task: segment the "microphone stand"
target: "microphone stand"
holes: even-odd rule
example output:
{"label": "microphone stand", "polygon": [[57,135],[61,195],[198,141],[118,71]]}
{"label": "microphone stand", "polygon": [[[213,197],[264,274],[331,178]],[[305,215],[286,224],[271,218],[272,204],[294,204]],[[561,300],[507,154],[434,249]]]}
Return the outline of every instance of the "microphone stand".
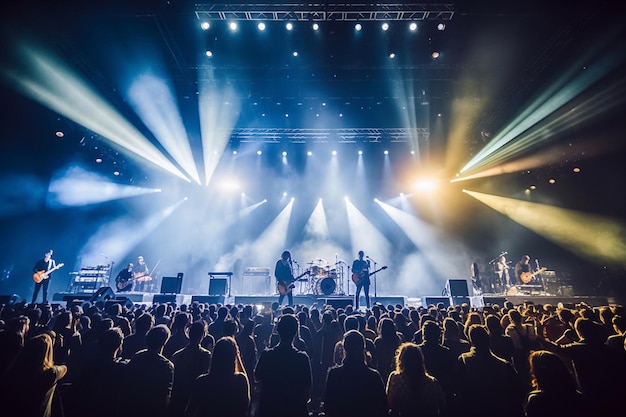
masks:
{"label": "microphone stand", "polygon": [[[377,298],[377,278],[375,274],[374,279],[374,298]],[[377,262],[371,258],[369,257],[367,257],[368,260],[373,262],[374,266],[374,270],[378,269],[377,268]]]}
{"label": "microphone stand", "polygon": [[102,253],[101,256],[102,256],[109,261],[110,261],[110,265],[107,284],[109,284],[110,286],[111,278],[112,274],[113,266],[115,263],[115,262]]}

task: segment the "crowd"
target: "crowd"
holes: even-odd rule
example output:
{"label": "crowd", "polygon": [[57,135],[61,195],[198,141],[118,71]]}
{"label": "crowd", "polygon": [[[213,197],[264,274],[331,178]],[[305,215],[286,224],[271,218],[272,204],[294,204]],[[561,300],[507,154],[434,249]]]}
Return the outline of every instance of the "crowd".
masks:
{"label": "crowd", "polygon": [[279,307],[277,303],[265,310],[252,305],[174,304],[132,305],[112,301],[71,303],[67,306],[44,304],[3,305],[0,315],[0,415],[69,417],[82,416],[153,416],[158,417],[207,416],[244,417],[457,416],[603,416],[619,414],[626,385],[626,317],[622,306],[544,305],[506,303],[477,309],[464,305],[445,308],[443,304],[420,307],[374,305],[365,311],[327,306]]}

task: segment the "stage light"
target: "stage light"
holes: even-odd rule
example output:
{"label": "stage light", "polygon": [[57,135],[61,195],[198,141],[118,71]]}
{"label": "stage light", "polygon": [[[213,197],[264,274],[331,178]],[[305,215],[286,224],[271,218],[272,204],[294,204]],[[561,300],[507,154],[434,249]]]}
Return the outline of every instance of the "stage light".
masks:
{"label": "stage light", "polygon": [[205,21],[201,23],[201,29],[204,30],[208,30],[210,27],[210,23],[206,21]]}
{"label": "stage light", "polygon": [[340,118],[343,117],[343,113],[339,113],[339,116]]}
{"label": "stage light", "polygon": [[206,50],[205,55],[210,58],[213,57],[213,52],[210,50]]}
{"label": "stage light", "polygon": [[283,151],[282,154],[283,157],[287,156],[287,152],[285,151]]}
{"label": "stage light", "polygon": [[296,51],[294,51],[293,54],[294,57],[297,57],[298,56],[298,52]]}
{"label": "stage light", "polygon": [[287,113],[285,113],[285,118],[288,118],[289,116],[289,114]]}
{"label": "stage light", "polygon": [[233,155],[237,155],[239,153],[235,150],[233,150],[232,153]]}
{"label": "stage light", "polygon": [[530,187],[529,187],[531,190],[535,190],[537,188],[536,185],[530,185]]}
{"label": "stage light", "polygon": [[260,150],[258,150],[257,153],[257,155],[260,155],[258,156],[262,155],[262,151]]}
{"label": "stage light", "polygon": [[64,137],[64,133],[62,131],[58,131],[54,134],[59,138],[63,138]]}
{"label": "stage light", "polygon": [[415,151],[413,149],[410,153],[411,155],[415,155]]}
{"label": "stage light", "polygon": [[433,59],[435,59],[439,58],[440,54],[438,51],[433,51],[431,55]]}
{"label": "stage light", "polygon": [[552,178],[547,181],[551,184],[555,184],[556,182],[557,181],[553,178]]}
{"label": "stage light", "polygon": [[576,168],[573,168],[573,172],[576,173],[580,173],[581,171],[582,170],[578,167],[574,167]]}
{"label": "stage light", "polygon": [[291,22],[287,22],[285,26],[286,30],[291,31],[293,30],[293,24]]}
{"label": "stage light", "polygon": [[389,56],[390,59],[394,59],[396,57],[395,53],[390,53]]}
{"label": "stage light", "polygon": [[336,156],[337,155],[337,151],[335,150],[333,150],[332,153],[333,156]]}
{"label": "stage light", "polygon": [[234,32],[235,30],[236,32],[238,28],[238,24],[235,22],[230,22],[229,25],[229,29]]}
{"label": "stage light", "polygon": [[357,31],[361,31],[362,29],[362,25],[360,23],[356,23],[355,26],[355,30]]}
{"label": "stage light", "polygon": [[417,23],[413,22],[409,25],[410,32],[411,31],[416,31],[417,29]]}
{"label": "stage light", "polygon": [[259,22],[257,26],[257,27],[259,31],[264,31],[266,28],[266,26],[264,22]]}
{"label": "stage light", "polygon": [[381,27],[383,31],[387,31],[389,28],[389,24],[385,22],[385,23],[382,24]]}
{"label": "stage light", "polygon": [[440,31],[441,31],[445,30],[446,26],[444,23],[440,23],[437,25],[437,29]]}
{"label": "stage light", "polygon": [[314,31],[318,31],[319,29],[319,25],[318,23],[314,23],[312,26],[312,28]]}
{"label": "stage light", "polygon": [[388,150],[384,150],[384,155],[388,155],[389,153],[389,151]]}
{"label": "stage light", "polygon": [[95,161],[95,162],[99,164],[103,162],[104,161],[100,158],[96,158]]}
{"label": "stage light", "polygon": [[363,151],[361,150],[360,150],[357,152],[359,156],[362,156],[363,155]]}
{"label": "stage light", "polygon": [[308,155],[309,157],[313,155],[312,151],[308,151],[307,153],[307,157]]}
{"label": "stage light", "polygon": [[118,171],[114,171],[113,174],[115,176],[119,176],[120,174],[120,172]]}

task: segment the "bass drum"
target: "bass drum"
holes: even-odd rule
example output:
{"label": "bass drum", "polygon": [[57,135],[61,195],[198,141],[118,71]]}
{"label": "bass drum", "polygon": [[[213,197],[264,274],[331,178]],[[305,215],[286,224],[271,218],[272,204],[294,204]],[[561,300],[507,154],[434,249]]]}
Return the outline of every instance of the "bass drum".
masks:
{"label": "bass drum", "polygon": [[319,294],[329,295],[333,294],[336,288],[336,283],[334,279],[332,278],[328,277],[317,281],[315,285],[316,285],[316,293]]}

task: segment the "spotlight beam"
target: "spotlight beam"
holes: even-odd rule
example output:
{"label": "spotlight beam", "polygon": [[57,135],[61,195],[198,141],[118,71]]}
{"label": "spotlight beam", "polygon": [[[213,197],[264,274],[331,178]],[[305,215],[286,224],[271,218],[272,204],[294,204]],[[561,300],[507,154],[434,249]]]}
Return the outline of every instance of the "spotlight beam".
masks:
{"label": "spotlight beam", "polygon": [[626,225],[620,221],[600,216],[552,206],[472,191],[463,190],[469,195],[489,207],[508,217],[514,221],[577,255],[582,255],[594,261],[622,263],[626,256]]}
{"label": "spotlight beam", "polygon": [[180,170],[110,104],[97,94],[91,86],[59,60],[43,51],[24,43],[20,43],[16,46],[20,61],[14,63],[13,67],[6,67],[1,74],[20,92],[109,140],[118,146],[158,166],[166,171],[187,181],[190,181]]}
{"label": "spotlight beam", "polygon": [[[579,69],[584,66],[584,60],[573,65],[571,70],[559,79],[500,132],[460,170],[462,174],[496,163],[502,155],[509,155],[513,152],[521,152],[535,145],[542,140],[548,140],[553,136],[541,128],[551,121],[546,120],[583,92],[601,79],[622,62],[623,58],[620,52],[610,52],[597,59],[594,65],[581,73]],[[562,125],[561,131],[572,127],[571,123]],[[506,146],[514,141],[514,146]],[[618,105],[622,100],[613,104]]]}

